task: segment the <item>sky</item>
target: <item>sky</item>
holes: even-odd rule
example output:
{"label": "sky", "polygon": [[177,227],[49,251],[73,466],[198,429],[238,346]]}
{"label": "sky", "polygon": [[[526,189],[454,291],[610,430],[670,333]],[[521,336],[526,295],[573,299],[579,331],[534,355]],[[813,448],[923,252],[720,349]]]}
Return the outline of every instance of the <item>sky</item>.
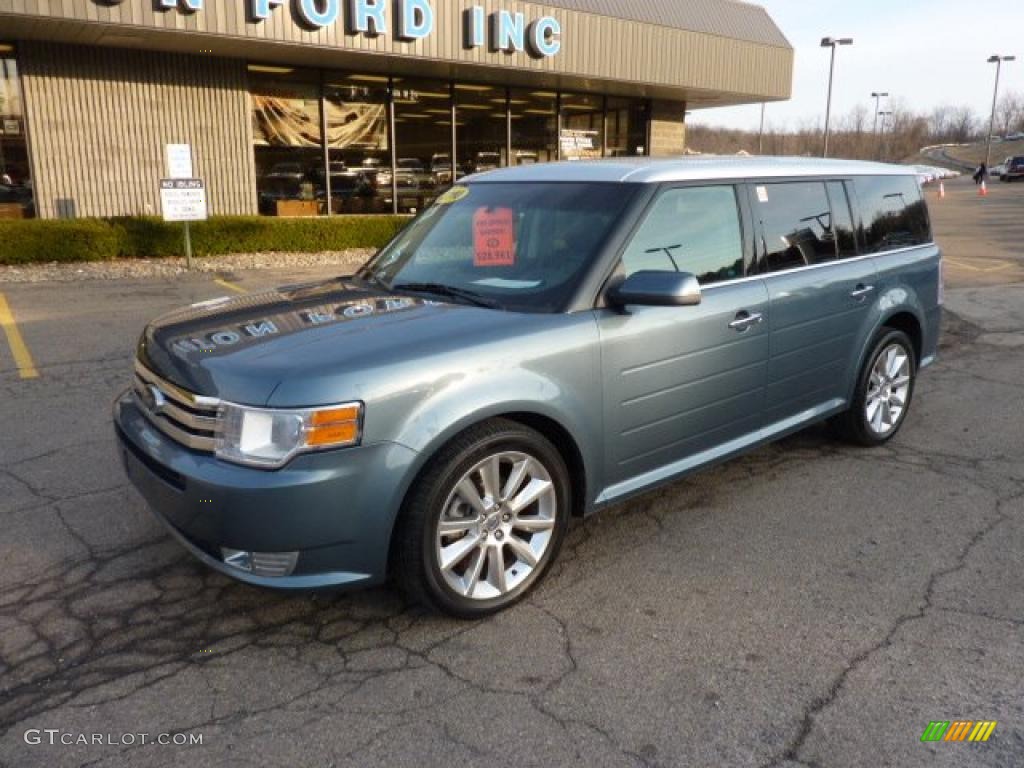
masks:
{"label": "sky", "polygon": [[[943,104],[968,104],[988,120],[996,68],[985,60],[993,54],[1017,55],[1018,61],[1003,65],[1000,94],[1009,89],[1024,93],[1024,0],[757,0],[769,13],[795,49],[793,96],[789,102],[768,103],[765,123],[777,129],[794,128],[808,121],[824,123],[830,50],[820,48],[821,37],[853,37],[854,46],[837,48],[832,114],[844,115],[859,103],[875,111],[871,92],[888,92],[906,107],[923,113]],[[760,105],[694,111],[688,120],[693,124],[757,130],[760,118]]]}

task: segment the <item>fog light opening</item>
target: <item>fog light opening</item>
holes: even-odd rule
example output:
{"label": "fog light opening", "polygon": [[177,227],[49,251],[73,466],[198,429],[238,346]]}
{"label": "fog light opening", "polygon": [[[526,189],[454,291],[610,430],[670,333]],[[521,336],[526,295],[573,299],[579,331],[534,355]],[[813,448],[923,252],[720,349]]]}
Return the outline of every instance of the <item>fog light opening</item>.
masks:
{"label": "fog light opening", "polygon": [[259,576],[278,578],[291,575],[295,568],[297,563],[299,552],[280,552],[268,553],[256,552],[226,548],[221,548],[223,562],[230,567]]}

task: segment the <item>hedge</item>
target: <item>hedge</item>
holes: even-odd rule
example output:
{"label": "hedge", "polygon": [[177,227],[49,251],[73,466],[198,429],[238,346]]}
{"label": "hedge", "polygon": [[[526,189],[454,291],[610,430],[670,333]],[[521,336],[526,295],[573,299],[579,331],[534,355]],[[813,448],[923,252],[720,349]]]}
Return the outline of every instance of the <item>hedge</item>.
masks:
{"label": "hedge", "polygon": [[[96,261],[124,257],[161,257],[182,255],[182,225],[166,223],[155,217],[59,220],[0,220],[0,264],[20,264],[38,262]],[[409,217],[384,215],[362,216],[353,215],[318,218],[279,218],[252,216],[225,216],[191,224],[194,254],[201,257],[233,253],[278,252],[315,252],[356,248],[376,248],[386,243],[409,221]]]}

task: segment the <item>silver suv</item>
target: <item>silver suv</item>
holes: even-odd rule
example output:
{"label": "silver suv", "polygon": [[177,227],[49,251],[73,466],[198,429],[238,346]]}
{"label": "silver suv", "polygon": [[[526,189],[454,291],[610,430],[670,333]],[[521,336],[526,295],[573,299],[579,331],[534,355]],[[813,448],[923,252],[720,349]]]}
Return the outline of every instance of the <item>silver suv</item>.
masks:
{"label": "silver suv", "polygon": [[417,600],[459,616],[475,617],[506,608],[537,584],[557,556],[571,517],[585,515],[825,419],[860,445],[880,445],[893,437],[907,418],[918,372],[935,359],[940,323],[940,252],[932,239],[926,207],[912,169],[850,162],[773,159],[644,159],[521,166],[479,174],[448,190],[354,276],[194,305],[153,321],[138,342],[134,387],[117,401],[115,419],[129,476],[178,541],[210,567],[253,585],[298,589],[378,584],[390,575]]}

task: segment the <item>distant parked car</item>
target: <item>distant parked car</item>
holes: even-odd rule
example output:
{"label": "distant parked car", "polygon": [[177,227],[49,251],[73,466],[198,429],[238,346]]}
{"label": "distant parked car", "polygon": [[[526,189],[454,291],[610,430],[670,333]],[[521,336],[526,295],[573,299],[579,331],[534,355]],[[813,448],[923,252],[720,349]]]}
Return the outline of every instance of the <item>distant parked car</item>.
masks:
{"label": "distant parked car", "polygon": [[431,157],[430,169],[435,185],[444,186],[453,183],[453,175],[451,158],[448,153],[436,153]]}
{"label": "distant parked car", "polygon": [[1024,132],[1018,132],[1005,136],[1005,141],[1013,141],[1024,140]]}
{"label": "distant parked car", "polygon": [[1024,155],[1007,158],[1004,162],[1003,167],[999,175],[1000,180],[1006,182],[1011,182],[1019,179],[1024,178]]}
{"label": "distant parked car", "polygon": [[478,173],[499,168],[501,164],[501,156],[499,152],[481,151],[476,153],[473,170],[476,173]]}
{"label": "distant parked car", "polygon": [[271,167],[265,178],[270,179],[288,179],[298,181],[303,180],[307,175],[302,165],[297,162],[279,162]]}

